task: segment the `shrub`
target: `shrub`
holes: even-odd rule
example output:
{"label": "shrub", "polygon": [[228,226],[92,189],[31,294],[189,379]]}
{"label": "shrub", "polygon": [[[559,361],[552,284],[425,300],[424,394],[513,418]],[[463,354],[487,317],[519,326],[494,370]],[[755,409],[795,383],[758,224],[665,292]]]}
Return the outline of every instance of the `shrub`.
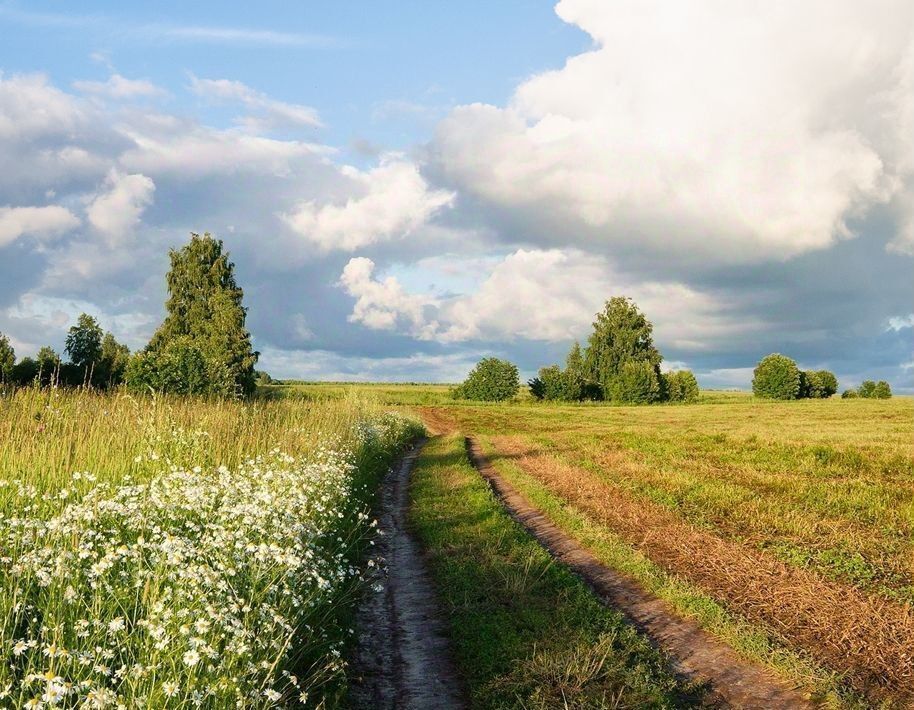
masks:
{"label": "shrub", "polygon": [[841,394],[841,398],[847,399],[852,398],[859,398],[859,393],[857,389],[847,389]]}
{"label": "shrub", "polygon": [[885,399],[891,398],[892,395],[890,385],[885,381],[878,381],[873,389],[872,398]]}
{"label": "shrub", "polygon": [[858,393],[860,397],[865,398],[873,398],[876,387],[876,383],[870,380],[866,380],[861,383],[858,389]]}
{"label": "shrub", "polygon": [[662,393],[659,374],[655,365],[647,361],[632,361],[624,363],[619,374],[611,380],[610,385],[611,399],[617,402],[639,404],[646,404],[659,401]]}
{"label": "shrub", "polygon": [[801,374],[796,364],[792,359],[777,353],[773,353],[762,359],[755,368],[752,386],[755,396],[763,398],[786,400],[797,399],[801,394]]}
{"label": "shrub", "polygon": [[512,363],[492,357],[482,359],[469,374],[466,380],[453,391],[454,398],[482,401],[501,401],[509,399],[515,396],[519,389],[519,379],[517,367]]}
{"label": "shrub", "polygon": [[665,374],[663,379],[664,389],[666,393],[666,397],[672,402],[694,402],[698,400],[699,394],[699,387],[696,379],[693,373],[688,370],[681,370]]}
{"label": "shrub", "polygon": [[190,395],[199,394],[209,394],[226,396],[234,394],[235,381],[229,369],[221,361],[207,360],[199,348],[188,337],[179,337],[170,342],[159,351],[138,353],[130,359],[126,369],[125,380],[129,390],[141,392],[151,391]]}
{"label": "shrub", "polygon": [[531,395],[538,400],[543,400],[545,396],[545,386],[543,381],[539,377],[535,377],[527,382]]}

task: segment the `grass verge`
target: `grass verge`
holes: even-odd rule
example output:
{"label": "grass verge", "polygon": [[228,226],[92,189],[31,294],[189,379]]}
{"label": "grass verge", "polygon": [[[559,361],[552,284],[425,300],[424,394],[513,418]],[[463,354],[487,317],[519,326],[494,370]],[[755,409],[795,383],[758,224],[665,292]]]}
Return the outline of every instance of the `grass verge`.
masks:
{"label": "grass verge", "polygon": [[613,611],[605,608],[580,579],[552,561],[549,555],[509,517],[467,459],[462,437],[452,436],[431,439],[417,464],[413,475],[411,520],[430,555],[431,567],[450,626],[457,663],[465,679],[473,708],[683,708],[700,704],[700,690],[683,686],[667,671],[663,657]]}

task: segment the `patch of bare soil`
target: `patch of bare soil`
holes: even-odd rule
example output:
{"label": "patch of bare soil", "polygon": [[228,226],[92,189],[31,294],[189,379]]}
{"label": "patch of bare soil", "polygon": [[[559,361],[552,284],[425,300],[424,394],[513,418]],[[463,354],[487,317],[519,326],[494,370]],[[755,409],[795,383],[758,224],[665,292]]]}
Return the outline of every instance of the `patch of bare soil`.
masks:
{"label": "patch of bare soil", "polygon": [[557,559],[581,577],[610,605],[620,611],[670,657],[674,671],[691,681],[706,684],[714,701],[725,707],[769,709],[782,708],[810,708],[814,706],[802,692],[790,686],[765,669],[742,658],[731,648],[703,631],[696,623],[678,616],[668,605],[646,591],[632,579],[604,565],[578,543],[549,520],[496,471],[473,439],[467,438],[469,457],[512,515]]}
{"label": "patch of bare soil", "polygon": [[381,579],[383,591],[367,590],[356,616],[356,626],[359,636],[350,667],[350,706],[359,710],[424,709],[450,710],[466,707],[463,688],[452,659],[444,620],[440,616],[432,584],[418,543],[407,524],[409,474],[421,448],[421,444],[403,457],[382,483],[376,513],[381,533],[375,540],[375,549],[386,562],[386,577]]}
{"label": "patch of bare soil", "polygon": [[824,579],[813,572],[789,566],[770,555],[690,525],[655,503],[633,499],[585,469],[573,467],[530,448],[526,443],[508,436],[492,438],[498,453],[507,456],[565,500],[622,537],[663,568],[691,582],[743,616],[776,631],[787,642],[810,653],[817,661],[843,674],[854,687],[874,698],[889,698],[907,708],[914,699],[914,611],[910,607],[868,595],[846,584]]}

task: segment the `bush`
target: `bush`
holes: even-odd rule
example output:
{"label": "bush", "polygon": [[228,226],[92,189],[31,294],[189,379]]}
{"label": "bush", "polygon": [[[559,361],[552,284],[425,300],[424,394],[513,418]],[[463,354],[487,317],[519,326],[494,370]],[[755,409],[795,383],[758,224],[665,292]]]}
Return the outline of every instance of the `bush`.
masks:
{"label": "bush", "polygon": [[760,361],[754,371],[752,386],[754,395],[763,398],[786,400],[797,399],[801,394],[801,374],[795,362],[791,359],[778,353],[774,353],[767,356]]}
{"label": "bush", "polygon": [[859,393],[857,389],[847,389],[841,394],[841,398],[845,399],[854,398],[859,398]]}
{"label": "bush", "polygon": [[186,337],[179,337],[157,352],[142,352],[131,357],[126,369],[125,379],[128,389],[139,392],[151,391],[190,395],[199,394],[209,394],[226,396],[234,394],[235,383],[231,373],[224,363],[206,359],[201,350]]}
{"label": "bush", "polygon": [[543,400],[545,396],[545,384],[539,377],[535,377],[527,382],[532,397],[538,400]]}
{"label": "bush", "polygon": [[663,378],[664,389],[667,397],[671,402],[694,402],[698,400],[699,394],[699,388],[697,380],[692,372],[688,370],[682,370],[668,373]]}
{"label": "bush", "polygon": [[858,389],[858,393],[860,397],[865,398],[873,398],[876,387],[876,383],[870,380],[866,380],[861,383]]}
{"label": "bush", "polygon": [[492,357],[482,359],[472,370],[465,381],[452,392],[454,398],[482,401],[501,401],[509,399],[516,395],[520,387],[517,367],[512,363]]}
{"label": "bush", "polygon": [[885,399],[891,398],[892,395],[890,385],[885,381],[878,381],[873,390],[872,398]]}
{"label": "bush", "polygon": [[662,391],[659,374],[655,365],[647,361],[631,361],[623,364],[620,373],[610,381],[611,399],[617,402],[639,404],[647,404],[661,400]]}
{"label": "bush", "polygon": [[39,366],[36,360],[30,357],[24,357],[12,367],[9,373],[9,380],[12,384],[20,386],[29,386],[35,381],[39,373]]}

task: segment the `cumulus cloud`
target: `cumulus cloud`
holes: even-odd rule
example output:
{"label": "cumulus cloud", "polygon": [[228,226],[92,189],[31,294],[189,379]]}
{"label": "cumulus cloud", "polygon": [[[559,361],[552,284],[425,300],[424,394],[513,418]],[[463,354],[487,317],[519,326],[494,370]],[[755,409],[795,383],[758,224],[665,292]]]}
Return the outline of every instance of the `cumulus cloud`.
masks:
{"label": "cumulus cloud", "polygon": [[325,251],[336,249],[350,252],[376,243],[405,237],[427,222],[443,208],[452,206],[456,195],[451,191],[431,189],[415,164],[408,161],[398,154],[386,154],[375,169],[362,171],[349,167],[343,169],[344,174],[351,180],[358,195],[348,199],[342,204],[319,204],[313,201],[302,202],[294,211],[283,215],[285,222],[298,234]]}
{"label": "cumulus cloud", "polygon": [[450,343],[473,341],[503,342],[518,339],[557,342],[587,337],[595,314],[610,295],[629,295],[654,319],[658,336],[665,344],[680,348],[705,349],[716,339],[734,335],[760,324],[736,317],[712,296],[675,282],[635,282],[613,271],[606,260],[577,250],[518,250],[497,263],[475,291],[454,296],[408,293],[396,277],[375,278],[375,263],[363,256],[349,260],[339,281],[349,295],[357,298],[350,320],[378,330],[400,330],[422,340]]}
{"label": "cumulus cloud", "polygon": [[6,246],[24,235],[31,236],[39,240],[45,240],[59,235],[74,228],[80,224],[79,218],[62,206],[24,207],[0,207],[0,247]]}
{"label": "cumulus cloud", "polygon": [[112,169],[107,178],[104,191],[99,193],[88,206],[86,211],[89,222],[107,237],[110,244],[126,241],[129,231],[136,227],[144,210],[152,203],[155,185],[151,179],[141,174],[122,174]]}
{"label": "cumulus cloud", "polygon": [[258,115],[242,117],[239,122],[254,131],[268,130],[272,128],[295,127],[318,127],[322,125],[316,109],[304,105],[284,102],[273,99],[241,82],[224,79],[202,79],[190,74],[191,90],[199,96],[218,100],[239,102],[251,110],[255,111]]}
{"label": "cumulus cloud", "polygon": [[167,95],[167,91],[147,80],[135,79],[129,79],[114,72],[106,81],[75,81],[72,86],[78,91],[92,95],[115,99],[128,99],[156,97]]}
{"label": "cumulus cloud", "polygon": [[536,75],[520,85],[506,108],[477,104],[457,108],[440,125],[431,151],[438,170],[457,186],[501,210],[532,213],[525,224],[541,223],[548,234],[562,228],[563,237],[581,244],[601,244],[712,261],[741,262],[786,258],[852,237],[849,220],[909,189],[913,177],[907,154],[914,131],[914,91],[905,89],[914,34],[914,6],[904,0],[865,5],[853,2],[767,3],[667,2],[563,0],[556,7],[559,16],[590,34],[597,47],[568,60],[563,68]]}
{"label": "cumulus cloud", "polygon": [[343,269],[339,282],[346,292],[357,299],[349,318],[350,322],[362,323],[369,328],[379,330],[392,330],[402,325],[410,334],[421,338],[426,337],[433,333],[437,323],[427,321],[425,308],[435,305],[435,299],[426,296],[407,294],[394,276],[379,281],[373,277],[375,265],[372,260],[364,257],[358,257],[350,260]]}

